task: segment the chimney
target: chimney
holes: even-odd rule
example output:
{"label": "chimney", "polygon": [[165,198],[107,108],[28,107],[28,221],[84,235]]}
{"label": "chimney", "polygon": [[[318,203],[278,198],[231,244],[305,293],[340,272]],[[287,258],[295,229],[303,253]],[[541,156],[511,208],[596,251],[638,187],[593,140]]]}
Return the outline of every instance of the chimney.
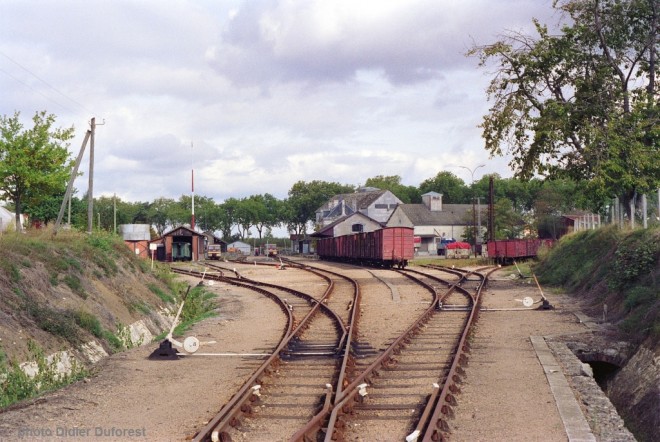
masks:
{"label": "chimney", "polygon": [[425,205],[429,210],[434,212],[438,211],[442,211],[442,194],[434,192],[429,192],[421,196],[422,200]]}

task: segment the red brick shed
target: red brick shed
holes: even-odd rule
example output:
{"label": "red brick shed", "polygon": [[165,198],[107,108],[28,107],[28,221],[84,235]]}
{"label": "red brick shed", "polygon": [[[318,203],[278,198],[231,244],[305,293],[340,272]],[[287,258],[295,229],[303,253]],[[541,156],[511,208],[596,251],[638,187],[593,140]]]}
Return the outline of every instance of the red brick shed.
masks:
{"label": "red brick shed", "polygon": [[160,261],[170,262],[175,261],[199,261],[204,251],[204,235],[196,232],[185,226],[180,226],[166,233],[161,237],[150,242],[150,244],[156,246],[155,255],[156,259]]}

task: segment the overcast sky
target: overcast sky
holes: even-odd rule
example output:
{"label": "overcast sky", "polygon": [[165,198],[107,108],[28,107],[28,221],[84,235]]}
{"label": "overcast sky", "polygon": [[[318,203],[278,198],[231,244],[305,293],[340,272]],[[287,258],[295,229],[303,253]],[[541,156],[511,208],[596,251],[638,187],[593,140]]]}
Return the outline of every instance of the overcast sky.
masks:
{"label": "overcast sky", "polygon": [[[552,25],[559,20],[550,0],[381,0],[119,1],[53,1],[3,0],[0,4],[0,115],[10,115],[19,110],[27,124],[36,111],[45,110],[58,116],[56,126],[76,126],[76,137],[69,148],[76,157],[92,116],[99,124],[96,135],[94,195],[116,195],[127,201],[151,201],[159,197],[176,198],[190,193],[191,167],[195,169],[195,194],[211,197],[217,202],[267,192],[282,200],[295,182],[318,180],[358,185],[377,175],[400,175],[403,184],[415,186],[447,169],[469,184],[470,172],[457,166],[472,168],[484,163],[474,174],[475,179],[492,172],[511,177],[507,159],[489,159],[477,126],[488,109],[485,90],[491,75],[464,54],[474,44],[488,44],[506,30],[531,32],[532,17]],[[82,167],[85,176],[75,182],[79,197],[87,190],[87,154]]]}

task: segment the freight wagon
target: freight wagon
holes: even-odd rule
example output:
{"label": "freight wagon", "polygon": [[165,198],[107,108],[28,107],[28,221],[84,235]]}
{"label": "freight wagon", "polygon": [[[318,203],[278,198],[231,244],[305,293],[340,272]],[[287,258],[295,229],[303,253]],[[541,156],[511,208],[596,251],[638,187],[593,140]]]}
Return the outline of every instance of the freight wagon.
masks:
{"label": "freight wagon", "polygon": [[488,257],[500,263],[509,263],[515,260],[534,258],[538,255],[538,252],[541,247],[552,247],[554,240],[548,239],[513,239],[511,240],[501,240],[489,241],[487,245]]}
{"label": "freight wagon", "polygon": [[403,269],[414,256],[414,245],[413,228],[403,227],[389,227],[370,232],[365,232],[335,237],[320,238],[317,243],[317,253],[320,259],[355,263],[361,265],[371,265],[391,268],[395,266]]}

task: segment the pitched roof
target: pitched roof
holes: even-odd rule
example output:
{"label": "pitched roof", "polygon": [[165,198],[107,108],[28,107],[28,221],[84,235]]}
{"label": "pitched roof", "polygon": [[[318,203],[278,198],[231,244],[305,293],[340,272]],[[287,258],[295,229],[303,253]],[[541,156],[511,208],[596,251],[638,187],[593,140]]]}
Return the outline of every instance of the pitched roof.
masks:
{"label": "pitched roof", "polygon": [[334,227],[350,218],[355,217],[359,217],[383,226],[386,225],[360,212],[356,212],[339,218],[321,229],[317,232],[315,232],[308,236],[315,237],[319,237],[334,236]]}
{"label": "pitched roof", "polygon": [[469,218],[472,210],[472,204],[444,204],[441,211],[430,211],[425,204],[400,204],[399,207],[408,218],[413,225],[418,226],[447,225],[465,225],[470,224]]}
{"label": "pitched roof", "polygon": [[371,204],[388,191],[386,190],[378,190],[374,191],[366,191],[335,195],[320,209],[328,209],[333,202],[338,201],[344,201],[346,205],[357,211],[368,208]]}
{"label": "pitched roof", "polygon": [[193,230],[187,226],[182,225],[177,227],[176,227],[165,233],[160,237],[153,241],[155,241],[167,236],[196,236],[200,237],[205,235],[200,233]]}

